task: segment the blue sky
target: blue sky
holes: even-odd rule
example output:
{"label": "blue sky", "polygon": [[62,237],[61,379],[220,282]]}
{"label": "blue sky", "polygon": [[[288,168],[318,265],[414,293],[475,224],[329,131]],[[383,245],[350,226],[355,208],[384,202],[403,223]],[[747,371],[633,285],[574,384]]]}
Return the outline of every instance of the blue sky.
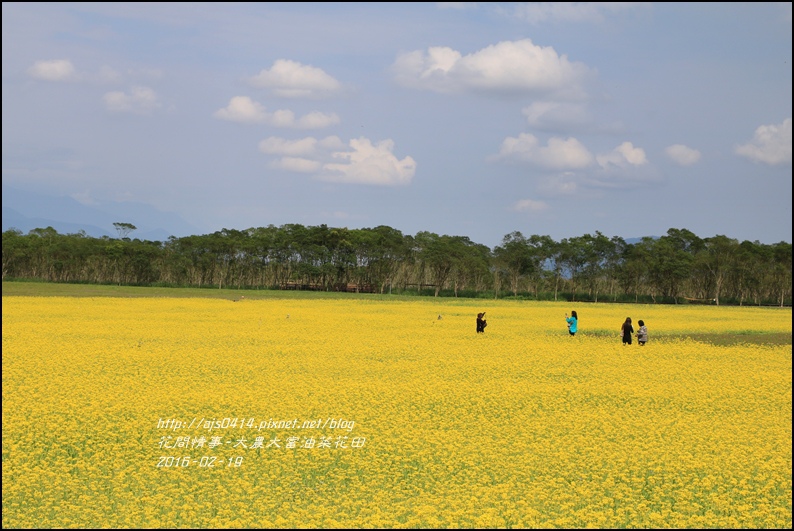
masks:
{"label": "blue sky", "polygon": [[7,2],[3,4],[3,183],[24,190],[71,197],[89,206],[138,201],[178,215],[203,232],[293,223],[355,228],[388,225],[411,235],[423,230],[466,237],[492,247],[511,231],[550,236],[556,240],[598,231],[610,237],[662,236],[669,228],[685,228],[704,238],[719,234],[764,243],[791,242],[792,200],[792,30],[791,3],[379,3],[107,4]]}

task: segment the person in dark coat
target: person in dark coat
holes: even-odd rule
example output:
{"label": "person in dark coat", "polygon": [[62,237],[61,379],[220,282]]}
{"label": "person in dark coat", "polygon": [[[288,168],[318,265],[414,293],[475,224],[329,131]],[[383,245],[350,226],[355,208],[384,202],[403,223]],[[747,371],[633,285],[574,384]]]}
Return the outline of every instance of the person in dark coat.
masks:
{"label": "person in dark coat", "polygon": [[476,324],[477,324],[476,328],[476,332],[479,333],[484,333],[484,330],[487,325],[487,323],[485,319],[485,312],[481,312],[483,313],[478,313],[477,318]]}
{"label": "person in dark coat", "polygon": [[632,321],[630,317],[627,317],[621,328],[622,338],[622,342],[624,346],[632,344],[632,336],[634,333],[634,329],[632,325]]}

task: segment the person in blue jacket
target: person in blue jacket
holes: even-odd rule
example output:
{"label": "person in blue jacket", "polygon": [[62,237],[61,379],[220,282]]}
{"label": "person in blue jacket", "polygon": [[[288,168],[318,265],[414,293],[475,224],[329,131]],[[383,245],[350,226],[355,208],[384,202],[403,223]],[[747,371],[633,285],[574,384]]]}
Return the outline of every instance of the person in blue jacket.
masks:
{"label": "person in blue jacket", "polygon": [[571,315],[570,318],[566,312],[565,316],[568,326],[570,336],[574,336],[577,331],[578,319],[576,311],[571,311]]}

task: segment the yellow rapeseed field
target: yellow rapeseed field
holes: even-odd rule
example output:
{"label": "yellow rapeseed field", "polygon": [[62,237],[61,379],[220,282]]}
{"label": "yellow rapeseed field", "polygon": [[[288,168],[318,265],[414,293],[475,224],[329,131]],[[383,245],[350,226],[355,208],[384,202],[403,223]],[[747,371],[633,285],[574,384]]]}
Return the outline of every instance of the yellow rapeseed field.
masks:
{"label": "yellow rapeseed field", "polygon": [[[792,346],[745,344],[718,346],[686,338],[696,334],[791,333],[791,309],[541,303],[460,300],[314,299],[244,300],[3,297],[3,527],[565,527],[786,528],[792,525]],[[621,345],[619,329],[626,316],[646,321],[651,339],[645,347]],[[579,313],[579,334],[569,338],[564,317],[572,309]],[[487,310],[485,334],[475,334],[475,316]]]}

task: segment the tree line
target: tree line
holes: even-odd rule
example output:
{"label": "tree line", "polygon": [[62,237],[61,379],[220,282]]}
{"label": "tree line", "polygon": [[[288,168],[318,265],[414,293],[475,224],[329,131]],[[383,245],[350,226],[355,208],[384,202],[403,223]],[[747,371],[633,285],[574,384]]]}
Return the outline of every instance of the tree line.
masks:
{"label": "tree line", "polygon": [[89,236],[84,233],[60,234],[51,227],[30,230],[27,234],[13,228],[3,232],[2,280],[28,279],[55,282],[252,289],[300,289],[386,293],[414,293],[438,296],[473,297],[509,297],[546,300],[683,303],[698,302],[717,304],[790,305],[792,288],[792,245],[785,242],[770,245],[733,239],[723,235],[701,238],[686,229],[669,229],[664,236],[629,243],[617,236],[610,238],[598,232],[556,241],[548,236],[526,236],[517,231],[505,235],[501,243],[492,249],[462,236],[439,235],[425,230],[412,236],[387,226],[357,229],[291,224],[237,230],[228,228],[211,234],[169,238],[166,242],[128,238],[135,226],[119,222],[119,238]]}

